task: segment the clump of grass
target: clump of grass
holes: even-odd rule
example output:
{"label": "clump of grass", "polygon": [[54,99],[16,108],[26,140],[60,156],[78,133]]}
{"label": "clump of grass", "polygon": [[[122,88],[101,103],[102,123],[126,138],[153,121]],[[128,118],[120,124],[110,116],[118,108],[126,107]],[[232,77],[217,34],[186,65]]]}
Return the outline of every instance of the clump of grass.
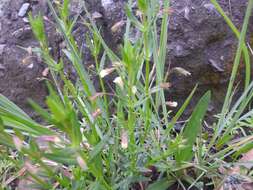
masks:
{"label": "clump of grass", "polygon": [[[208,181],[209,185],[217,187],[217,183],[223,179],[218,172],[220,167],[225,165],[228,157],[236,160],[238,156],[252,148],[251,136],[246,135],[242,143],[230,143],[239,127],[243,129],[243,124],[252,117],[252,111],[245,113],[247,106],[252,99],[253,89],[253,83],[249,83],[249,75],[247,74],[245,85],[245,91],[235,104],[231,107],[231,98],[234,82],[242,52],[244,53],[247,72],[249,68],[249,57],[247,48],[244,42],[253,1],[249,1],[241,34],[224,13],[216,1],[212,1],[219,11],[224,17],[239,39],[239,43],[229,86],[223,109],[217,124],[214,124],[214,132],[209,143],[202,128],[203,119],[206,114],[211,96],[210,91],[206,92],[196,105],[194,111],[184,125],[184,129],[179,134],[175,131],[174,127],[188,105],[198,86],[194,88],[177,113],[172,116],[165,97],[165,92],[170,86],[165,72],[168,20],[169,1],[165,1],[161,6],[157,0],[137,0],[140,18],[137,18],[131,9],[131,0],[126,6],[126,30],[120,54],[116,54],[108,47],[98,29],[95,22],[85,7],[86,17],[83,24],[90,29],[91,35],[87,36],[87,43],[93,57],[95,65],[95,71],[100,83],[100,90],[96,89],[91,79],[89,73],[83,65],[82,55],[71,32],[78,18],[70,20],[68,8],[70,1],[64,0],[56,10],[49,0],[48,4],[56,23],[55,27],[61,34],[66,44],[66,48],[61,50],[72,65],[77,74],[77,81],[70,81],[64,72],[64,57],[57,61],[52,57],[45,32],[42,16],[30,16],[30,22],[36,38],[40,43],[40,48],[33,48],[33,52],[40,55],[48,65],[54,84],[48,83],[49,95],[46,99],[47,109],[43,109],[34,102],[30,101],[33,108],[37,111],[47,124],[43,125],[32,120],[28,115],[2,95],[0,97],[0,143],[17,151],[26,158],[25,166],[37,185],[42,189],[133,189],[164,190],[177,183],[184,189],[194,187],[202,189],[208,185],[203,182]],[[107,91],[104,79],[113,73],[116,76],[114,80],[115,86],[111,91]],[[129,38],[129,32],[132,27],[139,30],[142,35],[136,42],[131,42]],[[111,62],[113,66],[107,67],[106,62]],[[162,9],[162,19],[158,16]],[[157,27],[162,27],[159,34]],[[63,83],[63,88],[58,84]]]}

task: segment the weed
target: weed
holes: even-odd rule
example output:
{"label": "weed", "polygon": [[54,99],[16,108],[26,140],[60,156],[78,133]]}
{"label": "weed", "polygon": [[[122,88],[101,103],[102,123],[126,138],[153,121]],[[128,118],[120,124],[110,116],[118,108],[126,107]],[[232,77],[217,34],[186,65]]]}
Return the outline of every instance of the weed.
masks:
{"label": "weed", "polygon": [[[107,46],[92,17],[85,7],[86,17],[83,21],[85,26],[89,28],[91,35],[86,36],[89,49],[94,59],[96,75],[100,83],[100,90],[95,88],[89,73],[84,66],[82,57],[72,32],[73,27],[79,18],[70,19],[68,8],[70,1],[66,0],[55,9],[54,5],[48,0],[48,4],[56,23],[56,30],[60,32],[66,44],[66,48],[61,50],[68,60],[61,58],[58,62],[52,57],[45,33],[42,16],[30,16],[30,23],[36,38],[40,43],[40,47],[31,50],[40,55],[49,68],[56,89],[48,82],[49,95],[46,99],[47,109],[43,109],[34,102],[30,100],[31,106],[37,111],[47,124],[43,125],[34,121],[18,107],[2,95],[0,97],[0,143],[16,151],[27,159],[24,165],[38,187],[42,189],[131,189],[136,188],[152,190],[161,189],[167,189],[176,183],[186,189],[185,184],[189,184],[188,189],[195,187],[201,190],[207,186],[204,182],[208,181],[209,185],[216,186],[217,182],[222,179],[219,173],[219,169],[227,164],[227,159],[232,157],[235,161],[239,156],[252,148],[252,136],[244,132],[245,136],[234,141],[236,133],[246,125],[252,126],[252,111],[247,112],[247,107],[252,98],[253,92],[253,83],[250,83],[250,59],[249,52],[245,43],[245,38],[250,15],[253,5],[253,1],[249,0],[242,32],[238,31],[215,0],[211,0],[239,39],[239,43],[229,86],[222,111],[219,116],[218,123],[213,125],[214,133],[210,141],[205,137],[205,133],[202,129],[202,122],[206,114],[211,95],[209,91],[205,93],[196,106],[181,132],[176,132],[174,127],[184,112],[196,90],[197,85],[192,91],[179,110],[173,117],[167,105],[176,105],[166,102],[165,91],[170,85],[165,72],[168,20],[168,11],[163,11],[162,19],[158,16],[161,10],[169,10],[170,2],[166,1],[161,5],[157,0],[138,0],[139,19],[131,9],[132,0],[126,4],[125,12],[127,16],[126,31],[120,53],[116,54]],[[245,91],[232,107],[231,101],[235,79],[242,52],[245,60],[246,68]],[[77,73],[77,81],[70,81],[64,71],[64,60],[70,62]],[[132,27],[142,32],[140,38],[135,42],[130,41],[129,32]],[[112,75],[116,76],[114,80],[115,85],[111,91],[107,91],[104,78]],[[189,72],[177,67],[173,70],[189,75]],[[105,66],[107,61],[112,63],[110,67]],[[162,28],[159,34],[157,27]]]}

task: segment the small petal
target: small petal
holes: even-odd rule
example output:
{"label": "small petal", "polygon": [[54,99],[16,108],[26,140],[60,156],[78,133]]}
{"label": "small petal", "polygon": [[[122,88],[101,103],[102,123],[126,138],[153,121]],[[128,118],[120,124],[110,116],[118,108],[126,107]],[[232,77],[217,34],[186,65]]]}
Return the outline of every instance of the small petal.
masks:
{"label": "small petal", "polygon": [[184,16],[186,20],[190,21],[190,15],[189,17],[190,13],[190,10],[188,6],[186,8],[185,6],[184,12]]}
{"label": "small petal", "polygon": [[16,137],[18,136],[13,136],[13,142],[18,151],[22,151],[21,150],[23,146],[23,143],[20,138]]}
{"label": "small petal", "polygon": [[123,149],[127,149],[128,147],[128,135],[126,130],[122,130],[121,137],[121,146]]}
{"label": "small petal", "polygon": [[171,87],[172,86],[171,83],[167,82],[168,83],[162,83],[160,84],[160,88],[167,89]]}
{"label": "small petal", "polygon": [[179,67],[175,67],[173,68],[172,68],[171,72],[174,72],[181,75],[186,76],[186,77],[191,75],[191,73],[183,68]]}
{"label": "small petal", "polygon": [[108,69],[104,69],[100,71],[99,75],[102,79],[103,78],[108,75],[112,73],[115,69],[116,68],[106,68]]}
{"label": "small petal", "polygon": [[102,14],[98,12],[94,12],[93,14],[92,12],[92,17],[93,19],[97,19],[102,18]]}
{"label": "small petal", "polygon": [[137,92],[137,88],[138,87],[134,86],[132,88],[132,93],[135,95]]}
{"label": "small petal", "polygon": [[32,55],[33,51],[31,46],[30,46],[26,49],[30,57]]}
{"label": "small petal", "polygon": [[178,105],[178,103],[174,101],[169,101],[165,103],[167,104],[166,105],[170,106],[171,107],[177,107]]}
{"label": "small petal", "polygon": [[61,142],[60,138],[56,136],[50,136],[44,135],[37,138],[38,143],[39,142],[48,142],[57,143]]}
{"label": "small petal", "polygon": [[88,170],[87,164],[86,163],[84,159],[80,156],[77,157],[77,162],[81,168],[85,171]]}
{"label": "small petal", "polygon": [[27,67],[27,68],[32,69],[34,66],[33,62],[31,65],[30,63]]}
{"label": "small petal", "polygon": [[29,162],[30,161],[26,161],[24,165],[24,166],[26,169],[28,171],[32,174],[36,174],[38,171],[38,167],[37,167]]}
{"label": "small petal", "polygon": [[99,92],[101,93],[97,93],[89,98],[89,100],[93,102],[94,101],[99,97],[101,97],[105,94],[103,93]]}
{"label": "small petal", "polygon": [[116,33],[118,31],[124,26],[125,22],[126,21],[120,20],[122,21],[117,22],[111,27],[111,31],[114,33]]}
{"label": "small petal", "polygon": [[49,73],[49,68],[48,67],[44,69],[42,73],[43,78],[44,77],[47,77]]}
{"label": "small petal", "polygon": [[95,119],[97,117],[102,113],[100,109],[97,109],[96,111],[92,113],[92,115]]}
{"label": "small petal", "polygon": [[124,88],[124,84],[121,77],[116,77],[113,82],[118,85],[119,85],[122,90]]}
{"label": "small petal", "polygon": [[121,67],[123,64],[121,62],[115,61],[116,62],[112,62],[112,66],[115,67]]}
{"label": "small petal", "polygon": [[25,57],[22,61],[22,64],[25,65],[30,65],[31,63],[31,56],[29,56]]}

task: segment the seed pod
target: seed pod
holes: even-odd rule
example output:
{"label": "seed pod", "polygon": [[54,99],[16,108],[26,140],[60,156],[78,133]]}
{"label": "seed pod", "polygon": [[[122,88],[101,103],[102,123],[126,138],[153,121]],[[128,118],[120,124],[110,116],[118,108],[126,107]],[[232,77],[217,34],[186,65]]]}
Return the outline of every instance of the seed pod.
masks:
{"label": "seed pod", "polygon": [[113,82],[118,85],[119,85],[122,90],[124,88],[124,84],[121,77],[116,77]]}
{"label": "seed pod", "polygon": [[88,170],[87,164],[86,163],[84,159],[80,156],[77,157],[77,162],[81,168],[85,171]]}
{"label": "seed pod", "polygon": [[126,22],[122,20],[118,22],[117,22],[111,27],[111,31],[114,33],[118,32],[124,25],[125,23]]}
{"label": "seed pod", "polygon": [[128,134],[126,130],[122,130],[121,135],[121,146],[123,149],[127,149],[128,147]]}
{"label": "seed pod", "polygon": [[99,75],[102,79],[103,78],[112,73],[115,69],[116,68],[106,68],[108,69],[104,69],[100,71]]}

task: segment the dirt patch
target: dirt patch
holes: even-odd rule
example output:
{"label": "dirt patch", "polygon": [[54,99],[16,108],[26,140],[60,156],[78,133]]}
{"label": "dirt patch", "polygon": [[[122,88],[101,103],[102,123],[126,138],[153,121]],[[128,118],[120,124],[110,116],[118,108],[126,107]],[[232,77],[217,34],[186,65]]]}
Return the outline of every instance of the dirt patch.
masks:
{"label": "dirt patch", "polygon": [[39,79],[44,68],[44,64],[39,60],[35,57],[31,57],[22,47],[26,48],[30,46],[36,46],[38,45],[32,36],[32,32],[26,20],[26,17],[19,17],[18,13],[22,5],[26,1],[10,1],[4,0],[5,4],[2,6],[3,14],[0,21],[1,25],[0,36],[0,44],[3,48],[0,57],[0,93],[6,96],[27,111],[30,115],[34,115],[27,103],[27,99],[31,98],[35,100],[41,105],[47,93],[44,84]]}

